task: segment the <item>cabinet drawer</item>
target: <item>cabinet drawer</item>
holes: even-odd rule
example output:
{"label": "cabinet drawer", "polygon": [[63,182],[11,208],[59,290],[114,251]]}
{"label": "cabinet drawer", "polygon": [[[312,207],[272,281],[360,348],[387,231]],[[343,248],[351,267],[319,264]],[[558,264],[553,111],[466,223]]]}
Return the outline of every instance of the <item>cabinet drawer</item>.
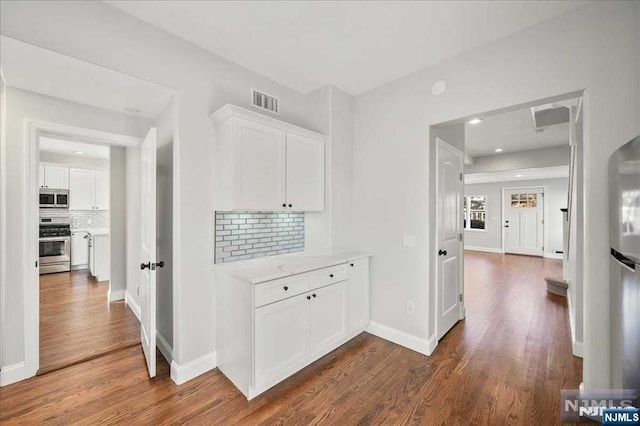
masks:
{"label": "cabinet drawer", "polygon": [[322,269],[313,273],[311,276],[311,288],[313,289],[336,283],[347,279],[347,272],[346,265],[342,264],[327,268]]}
{"label": "cabinet drawer", "polygon": [[303,293],[309,290],[309,276],[298,276],[274,281],[274,282],[259,284],[255,286],[255,307],[261,306],[285,299],[295,295]]}

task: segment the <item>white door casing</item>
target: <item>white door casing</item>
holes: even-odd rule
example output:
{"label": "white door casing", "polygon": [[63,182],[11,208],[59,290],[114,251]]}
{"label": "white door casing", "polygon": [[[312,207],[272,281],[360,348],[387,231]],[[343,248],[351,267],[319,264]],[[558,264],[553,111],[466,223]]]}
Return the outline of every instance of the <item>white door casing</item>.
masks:
{"label": "white door casing", "polygon": [[141,341],[150,377],[154,377],[156,373],[156,235],[156,151],[157,147],[156,134],[156,128],[151,128],[141,145],[141,250],[140,257],[142,264],[147,266],[141,270],[140,291],[141,325]]}
{"label": "white door casing", "polygon": [[463,308],[461,297],[463,290],[463,244],[462,239],[463,215],[462,211],[463,177],[463,153],[441,139],[437,137],[436,217],[436,276],[437,280],[436,299],[436,330],[438,339],[442,338],[457,322],[463,315]]}
{"label": "white door casing", "polygon": [[540,256],[544,256],[544,189],[539,187],[533,188],[512,188],[504,190],[503,204],[504,214],[503,224],[505,253],[519,254]]}

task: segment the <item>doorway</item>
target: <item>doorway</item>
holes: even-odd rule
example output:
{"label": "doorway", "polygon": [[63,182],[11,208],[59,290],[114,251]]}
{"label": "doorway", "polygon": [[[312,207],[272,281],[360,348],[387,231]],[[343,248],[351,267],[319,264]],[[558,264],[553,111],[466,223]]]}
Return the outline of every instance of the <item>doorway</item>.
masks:
{"label": "doorway", "polygon": [[[126,232],[127,212],[126,199],[127,187],[131,185],[126,176],[127,146],[120,145],[121,136],[105,133],[98,135],[90,131],[67,127],[65,131],[52,132],[42,123],[32,140],[37,157],[32,167],[36,170],[39,192],[35,207],[38,218],[38,332],[38,374],[43,374],[108,354],[140,343],[140,324],[130,304],[125,303],[126,278],[123,273],[123,267],[126,263]],[[139,142],[136,137],[127,141],[133,150]]]}
{"label": "doorway", "polygon": [[[567,297],[558,301],[569,313],[573,347],[579,346],[582,326],[582,295],[578,273],[582,260],[582,174],[582,93],[572,93],[430,126],[435,220],[431,255],[434,260],[432,293],[433,325],[430,332],[432,342],[446,338],[449,328],[466,327],[469,321],[476,321],[490,313],[478,310],[500,303],[501,292],[534,295],[517,302],[539,304],[550,303],[546,290],[546,276],[573,282]],[[462,152],[464,160],[463,194],[459,216],[462,243],[460,284],[447,284],[441,259],[443,255],[442,187],[438,180],[442,172],[440,140],[445,140]],[[465,318],[465,324],[453,319],[445,322],[442,296],[448,291],[452,293],[458,291],[462,301],[460,319]],[[504,309],[505,318],[496,321],[512,321],[510,310]],[[515,289],[525,283],[532,288]],[[535,270],[535,280],[523,279],[533,277]]]}

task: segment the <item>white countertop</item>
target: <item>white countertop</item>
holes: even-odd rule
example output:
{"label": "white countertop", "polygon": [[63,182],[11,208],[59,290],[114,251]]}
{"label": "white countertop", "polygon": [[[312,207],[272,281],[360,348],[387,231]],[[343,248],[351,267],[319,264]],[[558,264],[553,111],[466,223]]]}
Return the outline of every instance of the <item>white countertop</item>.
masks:
{"label": "white countertop", "polygon": [[72,231],[70,232],[85,232],[89,233],[93,236],[108,236],[109,234],[109,228],[75,228],[70,230]]}
{"label": "white countertop", "polygon": [[255,284],[315,270],[345,263],[361,258],[370,256],[370,254],[356,251],[344,252],[322,254],[308,254],[303,252],[251,259],[229,263],[223,263],[214,265],[214,271],[232,275],[245,281]]}

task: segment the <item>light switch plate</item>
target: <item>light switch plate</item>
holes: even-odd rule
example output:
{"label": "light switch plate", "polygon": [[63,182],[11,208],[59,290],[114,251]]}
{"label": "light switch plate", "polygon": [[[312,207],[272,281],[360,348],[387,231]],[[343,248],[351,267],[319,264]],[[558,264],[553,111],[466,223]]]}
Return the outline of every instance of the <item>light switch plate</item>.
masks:
{"label": "light switch plate", "polygon": [[407,247],[411,248],[416,246],[416,239],[415,235],[403,235],[403,247]]}

